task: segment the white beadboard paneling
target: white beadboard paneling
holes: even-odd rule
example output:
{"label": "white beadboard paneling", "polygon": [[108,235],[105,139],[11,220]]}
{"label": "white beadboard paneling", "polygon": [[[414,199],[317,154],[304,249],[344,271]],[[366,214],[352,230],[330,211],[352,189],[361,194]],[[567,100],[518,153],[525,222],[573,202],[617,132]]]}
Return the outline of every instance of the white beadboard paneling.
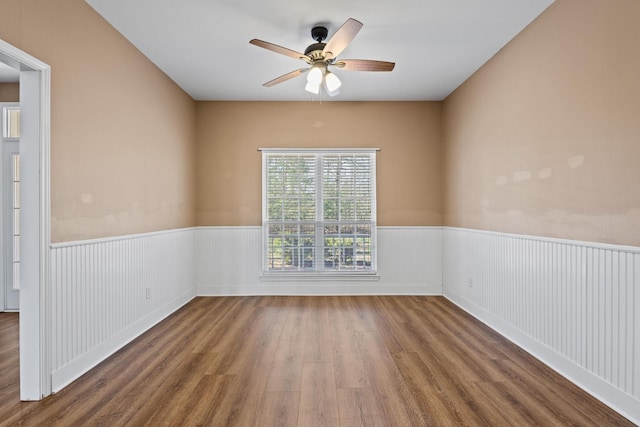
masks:
{"label": "white beadboard paneling", "polygon": [[[171,231],[51,245],[52,280],[52,303],[51,308],[52,330],[52,389],[56,392],[149,328],[183,305],[195,296],[194,261],[194,228]],[[149,288],[150,298],[145,297]]]}
{"label": "white beadboard paneling", "polygon": [[[640,421],[640,309],[640,249],[463,229],[432,227],[378,227],[378,280],[352,281],[295,281],[261,280],[261,227],[200,227],[163,232],[51,245],[52,342],[53,390],[57,391],[197,295],[293,294],[298,295],[380,294],[442,294],[494,328],[636,423]],[[149,287],[151,298],[145,298]]]}
{"label": "white beadboard paneling", "polygon": [[240,227],[198,227],[196,237],[196,282],[198,290],[198,295],[203,295],[203,289],[210,289],[209,294],[205,291],[204,295],[235,295],[245,293],[241,290],[257,285],[261,270],[261,227],[238,226]]}
{"label": "white beadboard paneling", "polygon": [[600,244],[453,228],[443,228],[443,271],[445,296],[506,336],[636,423],[640,422],[640,318],[637,313],[640,308],[640,248]]}
{"label": "white beadboard paneling", "polygon": [[426,287],[426,292],[430,294],[441,295],[442,291],[442,227],[378,227],[378,269],[385,282],[400,284]]}
{"label": "white beadboard paneling", "polygon": [[198,227],[196,238],[196,279],[198,295],[330,295],[353,294],[385,294],[440,295],[442,291],[442,231],[440,227],[377,227],[378,253],[378,271],[379,277],[374,280],[340,281],[312,280],[296,281],[261,280],[261,267],[262,227]]}

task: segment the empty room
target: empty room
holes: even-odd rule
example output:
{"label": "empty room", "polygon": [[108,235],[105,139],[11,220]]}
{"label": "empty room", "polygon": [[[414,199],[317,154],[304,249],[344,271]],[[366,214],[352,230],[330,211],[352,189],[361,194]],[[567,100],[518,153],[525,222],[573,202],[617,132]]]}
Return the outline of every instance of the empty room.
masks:
{"label": "empty room", "polygon": [[90,0],[0,0],[0,224],[0,426],[29,425],[393,426],[444,425],[638,425],[640,421],[640,81],[640,0],[423,0],[328,2],[187,0],[181,2]]}

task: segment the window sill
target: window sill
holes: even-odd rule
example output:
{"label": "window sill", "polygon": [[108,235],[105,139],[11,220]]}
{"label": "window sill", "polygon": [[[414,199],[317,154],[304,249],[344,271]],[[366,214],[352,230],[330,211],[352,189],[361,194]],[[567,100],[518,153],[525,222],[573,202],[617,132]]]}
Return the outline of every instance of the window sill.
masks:
{"label": "window sill", "polygon": [[315,273],[293,272],[291,273],[263,273],[260,277],[260,281],[380,281],[380,276],[376,273],[372,273],[368,272],[364,273]]}

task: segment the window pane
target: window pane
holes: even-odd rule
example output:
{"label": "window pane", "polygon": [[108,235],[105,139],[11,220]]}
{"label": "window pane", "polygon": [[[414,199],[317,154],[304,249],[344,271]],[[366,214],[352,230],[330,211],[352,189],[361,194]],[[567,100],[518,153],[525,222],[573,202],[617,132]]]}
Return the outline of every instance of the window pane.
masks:
{"label": "window pane", "polygon": [[351,157],[343,157],[341,160],[341,167],[339,172],[340,192],[340,197],[353,197],[355,190],[356,179],[355,178],[355,170],[354,159]]}
{"label": "window pane", "polygon": [[370,200],[356,200],[355,203],[355,219],[358,221],[367,221],[371,220],[371,204]]}
{"label": "window pane", "polygon": [[369,268],[371,265],[371,237],[358,237],[356,244],[356,268]]}
{"label": "window pane", "polygon": [[305,199],[300,199],[300,220],[305,221],[311,221],[315,220],[315,199]]}
{"label": "window pane", "polygon": [[295,197],[299,195],[299,184],[297,176],[294,175],[290,176],[286,176],[283,187],[284,197]]}
{"label": "window pane", "polygon": [[301,246],[306,247],[314,247],[315,243],[315,239],[314,236],[303,236],[301,239]]}
{"label": "window pane", "polygon": [[368,177],[358,177],[358,181],[356,183],[355,191],[354,196],[360,198],[364,198],[368,199],[371,189],[370,183]]}
{"label": "window pane", "polygon": [[279,237],[270,237],[268,242],[267,253],[267,261],[269,269],[276,270],[282,268],[282,239]]}
{"label": "window pane", "polygon": [[5,107],[3,113],[4,127],[4,138],[16,138],[16,139],[20,137],[20,111],[19,107]]}
{"label": "window pane", "polygon": [[13,237],[13,265],[14,269],[13,282],[13,290],[19,290],[20,286],[20,215],[20,154],[13,154],[12,157],[13,192],[13,227],[12,231]]}
{"label": "window pane", "polygon": [[354,252],[353,247],[343,247],[341,253],[341,263],[340,268],[343,269],[347,269],[349,270],[354,268],[354,261],[353,256]]}
{"label": "window pane", "polygon": [[284,246],[287,247],[293,247],[298,246],[298,240],[297,236],[293,236],[289,235],[284,237]]}
{"label": "window pane", "polygon": [[285,269],[291,269],[296,266],[297,257],[295,257],[294,249],[286,247],[284,248],[283,267]]}
{"label": "window pane", "polygon": [[336,179],[335,178],[333,179],[325,180],[323,184],[323,195],[325,198],[330,197],[338,197],[338,183]]}
{"label": "window pane", "polygon": [[20,226],[20,209],[15,209],[13,210],[14,216],[13,214],[14,223],[13,227],[14,231],[14,234],[19,234]]}
{"label": "window pane", "polygon": [[13,266],[13,282],[12,286],[14,290],[20,290],[20,263],[14,263]]}
{"label": "window pane", "polygon": [[19,262],[20,260],[20,236],[18,235],[14,235],[13,238],[13,258],[14,262]]}
{"label": "window pane", "polygon": [[306,235],[313,236],[315,233],[315,227],[314,225],[304,224],[300,226],[300,231],[302,235]]}
{"label": "window pane", "polygon": [[335,235],[337,236],[338,234],[339,226],[337,225],[326,225],[324,228],[324,232],[325,236]]}
{"label": "window pane", "polygon": [[299,177],[301,193],[303,195],[311,196],[315,195],[316,189],[316,164],[315,157],[311,156],[312,157],[307,156],[305,157],[301,157],[300,162],[300,172]]}
{"label": "window pane", "polygon": [[298,199],[285,199],[283,202],[283,216],[284,220],[290,220],[295,221],[299,219],[299,214]]}
{"label": "window pane", "polygon": [[306,249],[302,249],[302,254],[303,264],[301,267],[305,269],[314,269],[315,265],[315,249],[313,248],[304,248]]}
{"label": "window pane", "polygon": [[324,265],[325,269],[335,269],[336,267],[339,263],[339,254],[337,250],[338,249],[330,248],[325,248],[324,251]]}
{"label": "window pane", "polygon": [[342,200],[340,204],[340,213],[339,217],[341,221],[355,221],[355,205],[353,201],[349,200]]}
{"label": "window pane", "polygon": [[281,220],[283,217],[283,205],[281,199],[273,199],[269,198],[268,201],[268,214],[267,216],[269,220]]}
{"label": "window pane", "polygon": [[270,157],[267,161],[267,196],[271,198],[276,197],[282,197],[282,184],[283,180],[282,157]]}
{"label": "window pane", "polygon": [[14,208],[20,208],[20,182],[14,182],[13,185],[13,204]]}
{"label": "window pane", "polygon": [[297,235],[299,231],[299,226],[296,224],[285,224],[283,227],[283,231],[284,235]]}
{"label": "window pane", "polygon": [[13,154],[12,156],[13,172],[13,181],[20,181],[20,154]]}
{"label": "window pane", "polygon": [[324,248],[325,257],[324,261],[325,265],[325,269],[329,269],[338,271],[354,269],[355,265],[354,261],[354,241],[353,237],[325,237],[325,250]]}
{"label": "window pane", "polygon": [[338,199],[324,199],[324,219],[326,220],[337,221],[339,217],[338,212]]}
{"label": "window pane", "polygon": [[364,225],[360,224],[356,226],[356,233],[359,235],[371,236],[371,226],[369,225]]}
{"label": "window pane", "polygon": [[358,270],[369,270],[371,267],[371,225],[337,225],[325,226],[324,245],[324,266],[326,270],[339,271]]}
{"label": "window pane", "polygon": [[273,224],[269,225],[269,235],[277,235],[282,233],[282,229],[281,225],[277,224]]}
{"label": "window pane", "polygon": [[353,234],[355,229],[355,226],[353,225],[343,225],[341,226],[340,227],[340,234],[342,235],[349,234]]}

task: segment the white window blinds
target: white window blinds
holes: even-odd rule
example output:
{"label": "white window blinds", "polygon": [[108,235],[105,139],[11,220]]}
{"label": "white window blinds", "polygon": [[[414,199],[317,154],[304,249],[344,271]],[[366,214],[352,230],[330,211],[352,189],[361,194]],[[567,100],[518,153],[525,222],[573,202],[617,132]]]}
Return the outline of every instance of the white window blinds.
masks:
{"label": "white window blinds", "polygon": [[268,273],[280,272],[343,273],[375,273],[376,269],[376,210],[375,191],[376,165],[375,150],[265,150],[263,156],[263,272]]}

